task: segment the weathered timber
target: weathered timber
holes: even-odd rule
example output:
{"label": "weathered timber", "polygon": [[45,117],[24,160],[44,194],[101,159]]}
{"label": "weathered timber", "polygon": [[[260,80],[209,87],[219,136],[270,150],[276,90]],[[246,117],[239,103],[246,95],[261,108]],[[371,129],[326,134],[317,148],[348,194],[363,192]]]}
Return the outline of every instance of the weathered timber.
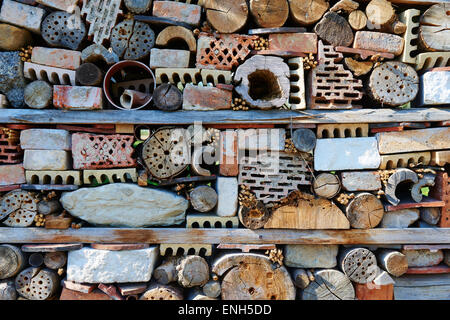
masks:
{"label": "weathered timber", "polygon": [[183,300],[183,295],[181,290],[177,287],[163,285],[157,284],[151,284],[145,293],[143,293],[139,300]]}
{"label": "weathered timber", "polygon": [[374,195],[370,193],[361,193],[354,198],[349,204],[346,209],[346,215],[350,223],[353,228],[362,229],[367,229],[376,227],[381,221],[383,217],[384,213],[384,208],[382,202]]}
{"label": "weathered timber", "polygon": [[258,230],[236,229],[201,229],[191,228],[187,229],[175,228],[88,228],[60,230],[47,230],[40,228],[11,228],[3,227],[0,234],[0,243],[71,243],[75,242],[84,243],[148,243],[156,244],[167,243],[196,243],[200,242],[206,244],[232,243],[255,244],[376,244],[384,243],[395,244],[450,244],[450,228],[432,228],[376,229],[362,230],[357,229],[347,230]]}
{"label": "weathered timber", "polygon": [[403,254],[397,251],[393,250],[384,249],[376,254],[378,263],[381,267],[383,269],[393,276],[398,277],[404,274],[408,269],[408,262],[407,257]]}
{"label": "weathered timber", "polygon": [[239,30],[246,24],[249,10],[247,4],[245,0],[205,0],[204,7],[206,11],[206,19],[213,27],[215,29],[221,33],[233,33]]}
{"label": "weathered timber", "polygon": [[243,205],[241,205],[238,211],[238,216],[240,221],[246,228],[253,229],[260,229],[266,224],[270,217],[270,213],[265,206],[263,202],[257,201],[254,205],[250,207]]}
{"label": "weathered timber", "polygon": [[154,279],[160,284],[166,285],[167,284],[172,282],[177,281],[178,277],[177,270],[176,272],[176,267],[180,261],[181,257],[177,256],[172,256],[167,258],[154,270],[153,275]]}
{"label": "weathered timber", "polygon": [[[0,279],[5,279],[16,275],[25,265],[25,258],[23,254],[19,248],[11,245],[3,244],[5,245],[0,245]],[[6,240],[1,242],[7,242]]]}
{"label": "weathered timber", "polygon": [[339,193],[341,186],[339,178],[335,175],[330,173],[321,173],[314,179],[313,186],[314,192],[317,196],[325,198],[330,199],[337,195]]}
{"label": "weathered timber", "polygon": [[348,21],[352,29],[357,31],[365,28],[367,24],[367,17],[365,13],[363,11],[359,10],[355,10],[350,13],[348,17]]}
{"label": "weathered timber", "polygon": [[263,1],[265,0],[250,0],[250,12],[254,20],[260,27],[269,28],[279,27],[283,26],[287,19],[289,15],[289,9],[288,0]]}
{"label": "weathered timber", "polygon": [[161,110],[166,111],[174,111],[181,108],[183,100],[183,96],[181,92],[177,87],[169,83],[165,83],[158,86],[155,90],[153,94],[153,100],[156,107]]}
{"label": "weathered timber", "polygon": [[445,3],[432,5],[420,18],[419,44],[428,51],[450,51],[450,46],[448,40],[450,33],[448,26],[450,22],[450,16],[448,13],[450,10],[450,3]]}
{"label": "weathered timber", "polygon": [[188,255],[180,260],[176,268],[177,274],[177,279],[178,283],[183,287],[188,288],[196,286],[202,286],[208,282],[209,278],[209,266],[204,258],[196,255]]}
{"label": "weathered timber", "polygon": [[206,212],[210,211],[217,205],[218,197],[216,191],[212,188],[208,186],[199,186],[192,190],[189,195],[190,201],[193,208],[197,211],[202,212]]}
{"label": "weathered timber", "polygon": [[327,10],[329,7],[329,2],[324,0],[311,0],[303,1],[293,0],[289,0],[290,11],[290,15],[292,19],[297,23],[301,25],[306,26],[311,25],[319,20]]}
{"label": "weathered timber", "polygon": [[314,281],[302,292],[302,300],[355,300],[355,292],[352,284],[350,280],[346,275],[339,271],[331,269],[324,269],[314,273]]}
{"label": "weathered timber", "polygon": [[370,29],[374,29],[383,31],[388,32],[392,32],[398,34],[403,34],[406,30],[406,25],[399,21],[394,9],[390,1],[384,0],[373,0],[366,6],[366,13],[368,20],[370,24]]}
{"label": "weathered timber", "polygon": [[324,16],[319,23],[317,23],[314,29],[315,33],[322,39],[329,44],[336,46],[351,46],[354,37],[353,32],[347,20],[336,13],[332,12],[327,12]]}
{"label": "weathered timber", "polygon": [[65,266],[67,261],[67,256],[65,252],[57,251],[59,252],[49,252],[45,253],[44,258],[44,263],[46,267],[52,269],[56,270]]}

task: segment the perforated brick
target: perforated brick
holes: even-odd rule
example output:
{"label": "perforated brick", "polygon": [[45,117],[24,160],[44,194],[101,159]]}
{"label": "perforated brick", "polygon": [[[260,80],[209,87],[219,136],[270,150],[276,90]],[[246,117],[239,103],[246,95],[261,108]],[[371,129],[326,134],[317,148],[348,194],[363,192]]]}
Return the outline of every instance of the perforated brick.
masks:
{"label": "perforated brick", "polygon": [[450,52],[428,52],[424,53],[421,53],[417,55],[416,60],[416,64],[415,69],[417,70],[433,68],[438,67],[445,67],[450,66]]}
{"label": "perforated brick", "polygon": [[239,224],[238,216],[223,217],[212,214],[190,214],[186,216],[186,228],[238,228]]}
{"label": "perforated brick", "polygon": [[53,185],[81,185],[81,171],[72,170],[60,171],[44,171],[26,170],[25,175],[26,180],[27,184],[40,185],[48,184]]}
{"label": "perforated brick", "polygon": [[317,138],[336,138],[357,137],[368,137],[369,125],[364,123],[356,124],[350,124],[344,123],[346,124],[319,124],[317,127]]}
{"label": "perforated brick", "polygon": [[178,84],[179,81],[183,84],[190,83],[196,84],[201,81],[203,84],[210,83],[216,85],[220,83],[225,84],[231,84],[232,80],[231,72],[224,70],[214,70],[194,68],[157,68],[155,71],[156,83],[158,84],[165,83]]}
{"label": "perforated brick", "polygon": [[299,110],[306,109],[305,91],[305,87],[304,70],[303,58],[299,57],[288,59],[288,63],[290,71],[290,91],[289,102],[292,110]]}
{"label": "perforated brick", "polygon": [[431,152],[416,152],[414,153],[406,153],[386,155],[381,155],[381,163],[379,169],[385,169],[406,168],[411,163],[416,164],[420,163],[424,165],[429,165],[431,158]]}
{"label": "perforated brick", "polygon": [[119,14],[122,14],[122,10],[120,10],[121,0],[83,0],[83,7],[81,13],[82,16],[86,15],[86,21],[90,23],[88,34],[89,36],[93,36],[93,42],[98,44],[102,44],[104,40],[108,40],[110,38],[111,32],[116,23],[117,18]]}
{"label": "perforated brick", "polygon": [[[418,49],[418,45],[417,44],[418,40],[419,24],[420,10],[414,9],[409,9],[399,14],[399,20],[405,24],[406,24],[406,30],[403,36],[404,42],[404,46],[402,54],[397,59],[405,63],[409,63],[413,64],[416,63],[416,56],[412,53]],[[414,22],[413,19],[417,21],[418,22]]]}
{"label": "perforated brick", "polygon": [[134,140],[134,137],[130,135],[96,135],[84,133],[74,133],[72,136],[72,147],[73,165],[74,169],[102,169],[118,167],[132,167],[136,166],[136,160],[132,158],[134,151],[132,144]]}
{"label": "perforated brick", "polygon": [[214,36],[206,33],[201,33],[198,39],[197,52],[196,67],[210,69],[229,70],[241,64],[254,48],[253,41],[257,39],[257,36],[249,36],[233,34],[223,34]]}
{"label": "perforated brick", "polygon": [[160,256],[170,255],[174,256],[178,254],[190,255],[192,254],[206,256],[211,256],[212,252],[212,244],[160,244]]}
{"label": "perforated brick", "polygon": [[59,85],[70,85],[74,86],[75,82],[76,70],[71,70],[41,65],[29,62],[24,62],[24,77],[33,80],[40,80],[47,81],[52,84]]}
{"label": "perforated brick", "polygon": [[23,158],[23,151],[20,147],[20,131],[7,128],[0,127],[0,164],[14,164],[22,162]]}
{"label": "perforated brick", "polygon": [[128,168],[126,169],[117,169],[95,170],[83,170],[83,178],[84,184],[93,184],[95,179],[99,183],[105,183],[107,180],[110,183],[119,182],[123,182],[123,183],[131,181],[137,183],[137,172],[136,168]]}
{"label": "perforated brick", "polygon": [[308,79],[310,89],[307,96],[308,100],[308,108],[313,109],[351,109],[353,101],[359,100],[363,97],[362,86],[362,80],[354,79],[352,74],[349,70],[345,70],[343,65],[339,63],[343,58],[343,55],[335,51],[332,45],[324,45],[322,41],[319,41],[318,50],[318,54],[319,62],[318,66],[310,71]]}
{"label": "perforated brick", "polygon": [[311,164],[306,162],[301,156],[280,152],[269,152],[256,155],[245,156],[240,159],[239,177],[238,179],[239,185],[247,185],[255,195],[257,199],[265,203],[277,201],[285,197],[291,192],[298,189],[300,185],[310,185],[312,180],[312,175],[310,170]]}
{"label": "perforated brick", "polygon": [[146,79],[136,80],[114,83],[111,85],[111,89],[114,96],[120,96],[126,89],[137,90],[141,92],[150,93],[151,93],[154,88],[154,81],[151,77]]}

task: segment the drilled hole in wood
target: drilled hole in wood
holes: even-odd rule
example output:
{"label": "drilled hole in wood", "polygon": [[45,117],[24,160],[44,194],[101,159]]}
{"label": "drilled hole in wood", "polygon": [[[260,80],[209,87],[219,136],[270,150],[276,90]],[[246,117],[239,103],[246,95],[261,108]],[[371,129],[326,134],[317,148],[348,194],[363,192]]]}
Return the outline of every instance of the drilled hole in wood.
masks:
{"label": "drilled hole in wood", "polygon": [[282,97],[281,87],[280,86],[277,77],[271,72],[267,70],[257,70],[248,76],[249,84],[249,94],[252,99],[257,100],[270,100]]}

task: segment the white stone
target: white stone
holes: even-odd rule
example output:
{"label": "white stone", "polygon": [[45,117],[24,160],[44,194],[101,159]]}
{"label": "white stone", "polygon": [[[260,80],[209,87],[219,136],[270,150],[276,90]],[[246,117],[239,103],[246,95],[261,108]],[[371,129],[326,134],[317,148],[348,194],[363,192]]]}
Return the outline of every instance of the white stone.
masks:
{"label": "white stone", "polygon": [[62,150],[24,150],[24,169],[27,170],[67,170],[71,169],[71,157],[69,152]]}
{"label": "white stone", "polygon": [[318,139],[316,143],[316,147],[314,151],[314,170],[319,171],[346,170],[374,169],[378,169],[381,162],[381,158],[378,149],[377,141],[375,137],[365,137],[363,138],[344,138],[322,139]]}
{"label": "white stone", "polygon": [[21,131],[20,138],[20,144],[22,149],[51,150],[64,150],[71,151],[71,135],[68,131],[64,130],[56,129],[29,129]]}
{"label": "white stone", "polygon": [[0,13],[0,21],[3,22],[27,29],[35,33],[39,34],[41,33],[40,29],[41,23],[46,12],[44,9],[32,6],[14,1],[10,0],[3,0],[3,2]]}
{"label": "white stone", "polygon": [[241,129],[237,130],[238,138],[238,149],[243,150],[260,150],[283,151],[285,148],[285,138],[286,134],[285,129],[247,129],[245,130]]}
{"label": "white stone", "polygon": [[419,209],[403,209],[401,210],[386,212],[385,213],[380,224],[380,228],[406,228],[412,224],[419,219],[420,213]]}
{"label": "white stone", "polygon": [[382,271],[374,280],[373,283],[377,285],[383,285],[394,284],[395,282],[392,278],[386,271]]}
{"label": "white stone", "polygon": [[171,192],[154,189],[140,187],[134,184],[120,183],[114,183],[94,188],[82,188],[72,192],[63,193],[60,201],[63,206],[70,214],[95,225],[103,226],[124,227],[168,226],[185,222],[185,212],[188,207],[188,200]]}
{"label": "white stone", "polygon": [[435,105],[450,104],[450,71],[431,71],[423,74],[420,78],[419,105]]}
{"label": "white stone", "polygon": [[79,250],[70,251],[68,254],[67,271],[67,280],[82,283],[114,283],[137,282],[147,282],[151,279],[155,264],[159,254],[159,248],[156,246],[138,250],[110,251],[111,250],[100,250],[89,248],[83,248]]}
{"label": "white stone", "polygon": [[356,171],[354,172],[342,172],[341,177],[342,186],[345,190],[350,191],[372,191],[381,189],[381,181],[379,173],[376,171]]}
{"label": "white stone", "polygon": [[218,199],[216,211],[216,214],[223,217],[234,216],[236,215],[238,206],[238,182],[236,178],[232,177],[218,177],[216,184],[216,190],[218,195]]}
{"label": "white stone", "polygon": [[336,257],[338,253],[338,245],[298,245],[286,245],[284,251],[284,264],[289,267],[302,268],[334,268],[337,264]]}
{"label": "white stone", "polygon": [[166,49],[162,49],[152,48],[150,54],[150,68],[154,69],[155,68],[188,68],[189,66],[190,55],[190,51],[186,50]]}
{"label": "white stone", "polygon": [[420,249],[416,250],[402,250],[402,253],[407,257],[408,261],[408,267],[427,267],[437,265],[442,262],[444,258],[443,251],[441,250],[432,251],[427,249]]}

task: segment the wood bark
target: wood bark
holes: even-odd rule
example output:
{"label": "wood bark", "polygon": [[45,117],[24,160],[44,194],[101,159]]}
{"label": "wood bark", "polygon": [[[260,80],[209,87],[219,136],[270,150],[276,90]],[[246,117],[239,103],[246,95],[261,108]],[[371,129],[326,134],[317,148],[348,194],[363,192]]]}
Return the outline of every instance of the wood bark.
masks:
{"label": "wood bark", "polygon": [[314,273],[315,280],[303,291],[302,296],[303,300],[355,300],[355,292],[352,284],[349,278],[341,272],[331,269],[324,269],[326,270],[321,270]]}
{"label": "wood bark", "polygon": [[309,0],[303,1],[293,0],[289,0],[290,15],[293,20],[300,25],[305,26],[311,25],[320,20],[323,15],[329,7],[329,2],[325,0]]}
{"label": "wood bark", "polygon": [[25,265],[25,258],[21,250],[17,247],[10,245],[5,244],[0,246],[0,279],[5,279],[16,275]]}
{"label": "wood bark", "polygon": [[207,21],[211,24],[214,29],[221,33],[234,33],[241,29],[246,23],[248,18],[248,8],[246,0],[205,0],[204,7],[206,11],[206,17]]}
{"label": "wood bark", "polygon": [[24,270],[16,276],[15,282],[16,288],[19,294],[23,297],[30,300],[45,300],[51,298],[56,292],[59,286],[59,281],[57,273],[49,269],[35,268],[31,267]]}
{"label": "wood bark", "polygon": [[260,0],[250,0],[250,11],[254,20],[260,27],[267,28],[274,28],[283,26],[287,19],[289,15],[289,6],[287,0],[274,0],[270,1]]}
{"label": "wood bark", "polygon": [[330,199],[337,195],[341,188],[341,184],[339,179],[336,175],[328,173],[321,173],[314,179],[313,186],[314,192],[317,196],[325,198]]}
{"label": "wood bark", "polygon": [[378,274],[379,269],[377,265],[377,261],[375,256],[370,250],[363,248],[345,248],[339,255],[339,266],[342,271],[348,276],[350,280],[357,283],[364,284],[370,282],[374,280]]}
{"label": "wood bark", "polygon": [[308,152],[314,149],[317,140],[314,131],[304,128],[299,128],[301,129],[296,129],[292,134],[292,140],[297,150],[304,152]]}
{"label": "wood bark", "polygon": [[102,84],[104,75],[103,71],[93,63],[83,63],[77,68],[76,73],[76,81],[83,86],[99,86]]}
{"label": "wood bark", "polygon": [[219,277],[223,276],[222,283],[222,299],[227,300],[294,300],[296,292],[289,274],[284,266],[276,268],[270,260],[264,255],[248,253],[237,253],[235,254],[227,254],[218,259],[213,263],[212,272],[216,273]]}
{"label": "wood bark", "polygon": [[64,267],[67,261],[67,257],[66,253],[62,252],[46,252],[44,256],[44,262],[45,266],[51,269],[57,270],[58,269]]}
{"label": "wood bark", "polygon": [[153,100],[156,107],[161,110],[166,111],[174,111],[180,109],[182,105],[183,100],[183,96],[181,91],[177,87],[169,83],[165,83],[158,86],[155,90],[153,94]]}
{"label": "wood bark", "polygon": [[323,17],[320,22],[315,25],[314,31],[317,35],[327,43],[336,46],[343,46],[348,47],[352,45],[354,36],[351,28],[349,24],[346,19],[334,12],[327,12]]}
{"label": "wood bark", "polygon": [[291,273],[293,281],[295,286],[301,289],[304,289],[309,286],[310,282],[311,282],[307,272],[303,269],[294,269]]}
{"label": "wood bark", "polygon": [[326,199],[322,198],[315,199],[314,196],[304,193],[298,192],[297,206],[292,206],[290,205],[281,207],[275,210],[264,227],[268,229],[272,228],[279,229],[349,229],[350,225],[349,222],[341,210],[332,202]]}
{"label": "wood bark", "polygon": [[346,215],[349,221],[352,228],[361,229],[368,229],[376,227],[381,221],[383,217],[384,213],[384,207],[381,201],[374,195],[370,193],[361,193],[356,196],[348,205],[346,209]]}
{"label": "wood bark", "polygon": [[419,36],[419,42],[422,48],[428,51],[450,51],[450,43],[448,40],[450,37],[450,17],[449,13],[450,9],[450,3],[442,3],[440,4],[436,4],[427,9],[421,17],[420,21]]}
{"label": "wood bark", "polygon": [[181,289],[176,287],[158,284],[151,284],[147,290],[147,291],[143,293],[139,300],[183,300],[183,296],[182,291]]}
{"label": "wood bark", "polygon": [[17,293],[15,288],[14,281],[10,279],[6,280],[4,280],[0,281],[0,301],[9,300],[16,300],[17,298]]}
{"label": "wood bark", "polygon": [[166,285],[166,284],[177,281],[177,274],[176,267],[178,264],[181,258],[177,256],[173,257],[170,257],[164,260],[163,263],[154,270],[153,275],[154,279],[160,284]]}
{"label": "wood bark", "polygon": [[183,287],[188,288],[197,286],[201,286],[207,283],[209,279],[209,268],[208,264],[205,259],[199,256],[194,255],[190,255],[182,258],[176,268],[177,272],[177,280],[179,284]]}
{"label": "wood bark", "polygon": [[266,224],[270,217],[270,213],[265,206],[263,202],[257,201],[256,205],[249,207],[243,205],[239,207],[238,214],[239,219],[242,224],[247,228],[253,230],[262,228]]}
{"label": "wood bark", "polygon": [[349,57],[348,57],[344,59],[345,66],[357,77],[367,74],[371,71],[374,64],[372,61],[358,61],[353,59]]}
{"label": "wood bark", "polygon": [[398,20],[398,17],[395,13],[395,11],[390,2],[386,0],[373,0],[366,6],[366,15],[369,22],[370,28],[390,33],[400,34],[406,32],[406,25]]}
{"label": "wood bark", "polygon": [[396,277],[399,277],[406,273],[408,269],[408,262],[407,257],[403,254],[397,251],[393,250],[384,249],[379,251],[376,256],[378,262],[382,269],[386,271],[390,274]]}
{"label": "wood bark", "polygon": [[359,10],[354,10],[356,11],[351,12],[348,17],[348,21],[352,29],[357,31],[365,28],[367,24],[367,17],[363,11]]}
{"label": "wood bark", "polygon": [[199,186],[192,190],[189,195],[190,201],[192,206],[195,210],[203,213],[211,211],[217,204],[218,198],[216,191],[212,188],[208,186]]}

